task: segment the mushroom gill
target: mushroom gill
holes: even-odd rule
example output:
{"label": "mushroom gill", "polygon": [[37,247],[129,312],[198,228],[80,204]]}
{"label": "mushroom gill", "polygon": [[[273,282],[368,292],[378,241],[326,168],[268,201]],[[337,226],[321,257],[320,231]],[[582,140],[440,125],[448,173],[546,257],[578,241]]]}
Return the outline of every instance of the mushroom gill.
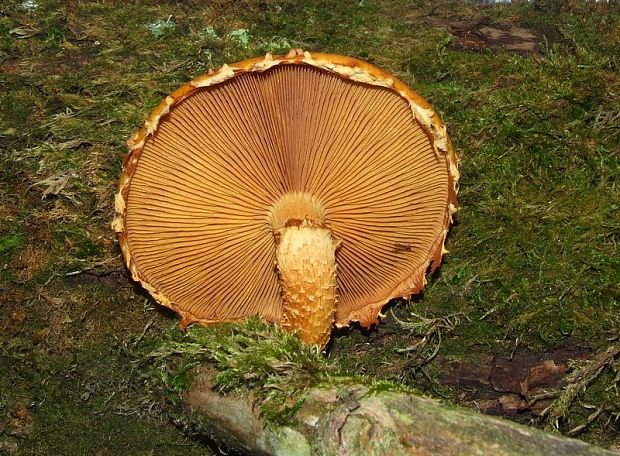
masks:
{"label": "mushroom gill", "polygon": [[197,78],[170,95],[151,115],[143,128],[132,137],[116,201],[117,214],[113,223],[129,270],[158,301],[182,315],[182,325],[237,320],[256,314],[299,334],[303,341],[325,347],[334,324],[341,327],[358,320],[364,327],[375,323],[382,306],[393,298],[422,291],[428,267],[439,265],[447,230],[456,206],[457,162],[444,127],[430,106],[401,82],[369,64],[346,57],[293,50],[287,55],[244,61]]}

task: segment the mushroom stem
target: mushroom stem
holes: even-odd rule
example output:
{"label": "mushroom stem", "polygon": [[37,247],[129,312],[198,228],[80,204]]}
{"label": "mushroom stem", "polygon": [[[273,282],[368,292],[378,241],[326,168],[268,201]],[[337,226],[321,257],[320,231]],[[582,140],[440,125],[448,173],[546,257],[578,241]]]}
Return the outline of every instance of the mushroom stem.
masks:
{"label": "mushroom stem", "polygon": [[289,331],[298,333],[303,342],[310,344],[318,344],[322,351],[328,342],[333,324],[337,297],[336,290],[336,268],[335,253],[338,243],[334,238],[330,229],[321,224],[306,218],[299,223],[281,228],[276,232],[277,245],[276,254],[284,305],[280,326]]}

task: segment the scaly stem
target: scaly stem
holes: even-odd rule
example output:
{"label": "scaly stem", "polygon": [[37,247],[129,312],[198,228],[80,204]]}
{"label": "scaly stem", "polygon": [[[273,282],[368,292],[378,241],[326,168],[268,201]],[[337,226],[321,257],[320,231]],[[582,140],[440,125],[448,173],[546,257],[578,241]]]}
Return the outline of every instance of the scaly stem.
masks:
{"label": "scaly stem", "polygon": [[324,212],[321,202],[311,195],[306,193],[290,193],[285,195],[273,207],[270,216],[276,242],[276,256],[284,305],[283,312],[279,323],[281,327],[292,332],[297,332],[304,343],[319,345],[323,350],[329,339],[334,320],[337,296],[336,283],[336,267],[335,252],[339,242],[334,239],[331,230],[324,224]]}

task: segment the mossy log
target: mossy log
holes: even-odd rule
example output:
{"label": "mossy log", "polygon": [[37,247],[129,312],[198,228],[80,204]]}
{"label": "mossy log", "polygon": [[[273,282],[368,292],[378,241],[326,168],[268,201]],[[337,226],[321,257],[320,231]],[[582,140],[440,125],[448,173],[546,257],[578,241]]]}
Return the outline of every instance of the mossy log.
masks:
{"label": "mossy log", "polygon": [[234,452],[242,454],[299,456],[304,455],[477,455],[615,455],[620,454],[576,440],[548,433],[509,421],[442,404],[438,401],[397,391],[377,391],[360,384],[350,384],[311,389],[304,395],[303,402],[288,425],[278,426],[265,422],[251,396],[224,395],[214,390],[210,375],[204,373],[197,376],[183,395],[183,400],[191,421],[198,424],[199,431],[206,437]]}

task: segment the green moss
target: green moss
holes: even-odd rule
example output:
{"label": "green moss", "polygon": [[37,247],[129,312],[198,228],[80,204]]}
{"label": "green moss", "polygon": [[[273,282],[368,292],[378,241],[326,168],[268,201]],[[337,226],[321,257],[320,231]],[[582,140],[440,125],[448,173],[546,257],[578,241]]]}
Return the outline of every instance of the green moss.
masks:
{"label": "green moss", "polygon": [[[131,384],[129,364],[124,365],[115,358],[113,349],[103,353],[100,348],[86,347],[77,359],[50,357],[44,353],[39,353],[38,359],[32,356],[32,347],[27,351],[17,351],[13,357],[0,356],[0,370],[3,374],[1,380],[0,409],[4,406],[8,415],[20,403],[25,404],[23,422],[0,419],[0,440],[16,442],[21,454],[79,454],[114,453],[148,454],[154,449],[166,454],[204,454],[204,448],[180,435],[165,420],[161,421],[156,413],[149,413],[147,404],[142,405],[134,399],[144,398],[147,391],[131,390],[138,385]],[[13,396],[11,391],[22,391],[21,396]],[[16,433],[22,437],[16,440],[10,437]]]}
{"label": "green moss", "polygon": [[12,251],[13,250],[18,248],[24,245],[24,237],[20,234],[12,234],[0,238],[0,255],[3,255]]}
{"label": "green moss", "polygon": [[55,235],[55,240],[58,246],[62,249],[63,253],[74,260],[76,266],[80,262],[102,254],[103,252],[103,246],[95,239],[93,239],[93,235],[86,230],[79,224],[67,224],[65,225],[60,225],[56,228]]}
{"label": "green moss", "polygon": [[386,381],[374,381],[369,385],[367,394],[370,395],[376,394],[387,391],[392,392],[406,392],[413,393],[415,390],[402,384],[394,382]]}
{"label": "green moss", "polygon": [[243,324],[227,324],[211,328],[193,327],[184,335],[180,335],[176,329],[172,330],[164,340],[146,340],[138,353],[148,352],[147,357],[152,360],[153,375],[156,379],[163,367],[163,380],[171,390],[178,391],[188,386],[194,373],[191,369],[208,367],[218,371],[214,378],[217,388],[224,392],[235,392],[252,391],[260,401],[264,416],[270,421],[276,423],[286,422],[300,406],[300,392],[325,380],[333,368],[328,368],[323,357],[315,349],[304,346],[297,337],[286,333],[256,318],[252,318]]}
{"label": "green moss", "polygon": [[[561,47],[555,50],[563,56],[550,55],[547,60],[536,63],[530,58],[503,53],[474,55],[443,48],[440,59],[423,66],[429,60],[427,52],[417,55],[411,69],[424,92],[428,93],[451,127],[452,135],[463,156],[463,178],[460,196],[461,212],[457,216],[459,224],[449,242],[450,262],[441,272],[458,285],[470,281],[464,295],[450,300],[460,308],[472,308],[472,325],[480,326],[480,318],[503,330],[508,338],[523,336],[532,346],[558,343],[568,337],[589,339],[595,333],[608,330],[615,316],[604,311],[605,319],[594,321],[586,317],[592,307],[592,297],[602,291],[601,284],[616,275],[614,248],[605,240],[611,234],[609,222],[617,191],[608,184],[617,176],[618,168],[609,155],[593,152],[598,148],[618,143],[618,134],[603,128],[605,139],[595,133],[586,111],[614,109],[607,101],[614,97],[604,95],[614,88],[599,77],[591,77],[593,69],[580,66],[580,60]],[[434,296],[446,302],[451,291],[444,287]],[[449,82],[437,81],[439,69],[452,75]],[[481,342],[492,338],[476,330],[476,336]],[[470,270],[451,271],[452,264]],[[597,303],[610,302],[596,297]]]}

